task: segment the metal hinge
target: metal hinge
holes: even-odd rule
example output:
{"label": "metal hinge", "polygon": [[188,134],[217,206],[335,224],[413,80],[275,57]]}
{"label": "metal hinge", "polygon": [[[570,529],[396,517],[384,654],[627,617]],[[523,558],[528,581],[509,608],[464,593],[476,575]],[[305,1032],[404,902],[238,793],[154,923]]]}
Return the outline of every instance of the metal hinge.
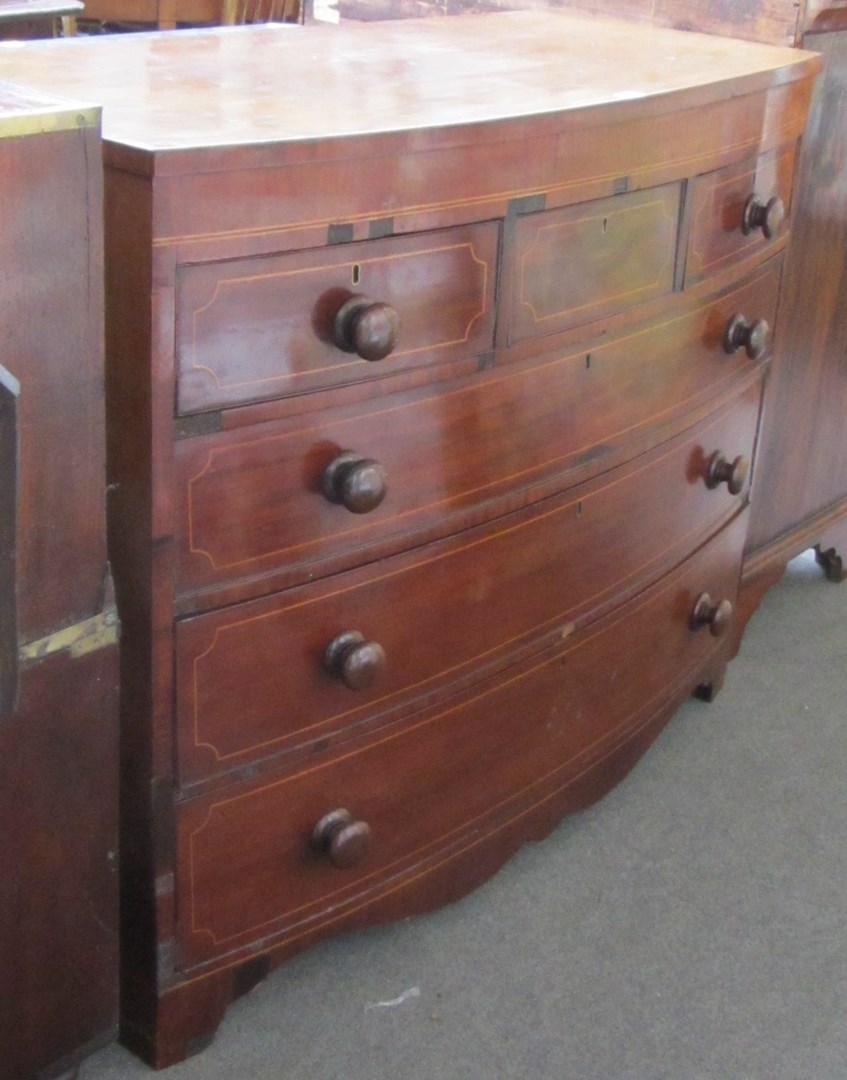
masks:
{"label": "metal hinge", "polygon": [[64,628],[38,640],[19,646],[19,661],[30,661],[37,660],[59,651],[68,650],[72,657],[78,657],[116,643],[119,635],[119,623],[116,607],[110,606],[97,615],[70,626]]}

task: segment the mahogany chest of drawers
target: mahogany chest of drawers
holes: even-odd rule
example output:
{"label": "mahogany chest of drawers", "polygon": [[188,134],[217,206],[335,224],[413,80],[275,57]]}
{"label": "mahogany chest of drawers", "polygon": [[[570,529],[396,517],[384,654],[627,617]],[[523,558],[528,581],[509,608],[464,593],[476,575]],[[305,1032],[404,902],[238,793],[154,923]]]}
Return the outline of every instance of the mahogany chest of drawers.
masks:
{"label": "mahogany chest of drawers", "polygon": [[62,43],[33,50],[16,76],[104,102],[111,548],[123,625],[123,797],[124,1039],[155,1065],[166,1065],[203,1046],[229,1002],[282,960],[327,934],[424,909],[461,895],[494,871],[518,846],[602,794],[631,767],[687,694],[713,694],[723,676],[751,497],[763,382],[778,324],[777,297],[791,211],[793,169],[817,62],[809,53],[561,15],[525,13],[331,29],[270,27]]}

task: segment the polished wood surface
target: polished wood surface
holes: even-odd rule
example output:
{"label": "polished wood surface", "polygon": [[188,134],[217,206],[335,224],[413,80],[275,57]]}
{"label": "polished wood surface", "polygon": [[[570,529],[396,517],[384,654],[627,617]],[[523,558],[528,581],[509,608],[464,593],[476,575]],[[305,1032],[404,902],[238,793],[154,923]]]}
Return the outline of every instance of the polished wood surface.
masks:
{"label": "polished wood surface", "polygon": [[0,1063],[4,1079],[26,1080],[67,1070],[87,1052],[114,1037],[117,1023],[117,818],[118,750],[117,626],[106,556],[102,312],[102,186],[98,116],[94,110],[6,90],[0,91],[0,178],[5,210],[0,237],[0,316],[3,328],[3,367],[0,371],[0,433],[4,454],[0,468],[2,628],[0,668],[0,822],[5,840],[0,869]]}
{"label": "polished wood surface", "polygon": [[[458,128],[502,119],[577,111],[591,124],[590,109],[602,105],[613,113],[619,108],[633,116],[670,108],[675,94],[685,94],[691,106],[722,99],[730,81],[738,94],[805,77],[812,60],[804,52],[700,35],[682,35],[656,28],[607,21],[602,26],[603,50],[597,48],[598,26],[594,18],[524,12],[422,22],[308,28],[276,26],[190,32],[179,35],[80,39],[1,58],[0,77],[104,104],[104,139],[152,152],[309,139],[318,154],[344,152],[332,140],[368,133]],[[174,73],[166,81],[160,77],[163,67]]]}

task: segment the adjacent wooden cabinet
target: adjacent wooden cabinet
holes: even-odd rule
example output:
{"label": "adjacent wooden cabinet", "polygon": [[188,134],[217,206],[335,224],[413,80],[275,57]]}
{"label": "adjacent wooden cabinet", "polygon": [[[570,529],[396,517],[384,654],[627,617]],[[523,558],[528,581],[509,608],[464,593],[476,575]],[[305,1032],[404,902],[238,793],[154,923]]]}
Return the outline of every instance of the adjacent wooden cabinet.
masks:
{"label": "adjacent wooden cabinet", "polygon": [[555,13],[524,12],[375,26],[269,27],[49,43],[0,60],[3,77],[104,103],[110,536],[123,629],[123,1039],[155,1066],[168,1065],[206,1045],[229,1002],[279,963],[324,936],[446,903],[481,882],[521,845],[604,793],[635,763],[685,696],[716,693],[736,634],[739,585],[760,476],[763,391],[786,328],[780,297],[797,196],[794,179],[818,58],[803,51]]}
{"label": "adjacent wooden cabinet", "polygon": [[99,110],[0,85],[0,166],[4,211],[0,242],[0,613],[0,817],[4,840],[0,871],[0,1070],[5,1080],[55,1076],[115,1035],[118,1003],[117,851],[118,721],[117,621],[106,556],[104,431],[102,237]]}
{"label": "adjacent wooden cabinet", "polygon": [[825,572],[834,581],[844,580],[847,557],[847,374],[847,143],[844,138],[847,110],[843,90],[847,60],[847,8],[820,12],[809,25],[804,42],[821,54],[825,70],[815,89],[808,127],[798,167],[794,229],[781,299],[787,327],[779,342],[767,399],[757,489],[744,568],[743,592],[745,611],[752,611],[767,588],[780,578],[789,559],[814,544]]}

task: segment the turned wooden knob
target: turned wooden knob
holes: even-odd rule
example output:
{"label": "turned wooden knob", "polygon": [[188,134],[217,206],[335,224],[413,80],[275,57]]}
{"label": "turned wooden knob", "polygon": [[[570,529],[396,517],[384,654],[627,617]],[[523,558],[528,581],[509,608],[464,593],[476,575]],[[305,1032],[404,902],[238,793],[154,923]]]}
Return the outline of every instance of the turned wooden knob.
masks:
{"label": "turned wooden knob", "polygon": [[365,821],[355,821],[347,809],[340,808],[330,812],[320,819],[313,830],[311,838],[311,848],[318,854],[325,856],[333,866],[342,869],[354,866],[362,860],[370,849],[372,837],[370,826]]}
{"label": "turned wooden knob", "polygon": [[731,495],[738,495],[745,487],[750,469],[750,461],[745,457],[740,455],[730,462],[719,450],[711,455],[708,465],[706,475],[706,486],[711,489],[715,488],[725,482]]}
{"label": "turned wooden knob", "polygon": [[363,457],[356,452],[347,450],[340,453],[324,470],[322,481],[322,489],[325,496],[330,502],[341,504],[350,512],[360,514],[370,512],[380,505],[387,492],[387,478],[384,468],[376,461]]}
{"label": "turned wooden knob", "polygon": [[374,301],[362,296],[353,296],[344,303],[336,314],[333,326],[333,338],[335,345],[346,352],[355,353],[363,359],[369,361],[377,361],[385,358],[395,349],[400,327],[399,313],[390,304]]}
{"label": "turned wooden knob", "polygon": [[367,641],[359,631],[346,631],[336,636],[326,648],[323,661],[325,669],[333,676],[339,679],[349,688],[355,690],[368,689],[379,677],[386,667],[386,657],[383,648],[377,642]]}
{"label": "turned wooden knob", "polygon": [[751,195],[744,205],[742,217],[742,230],[745,235],[757,229],[761,230],[766,239],[771,239],[777,234],[785,218],[785,209],[782,200],[777,195],[764,204],[755,195]]}
{"label": "turned wooden knob", "polygon": [[696,630],[708,625],[711,635],[718,638],[725,634],[731,622],[733,614],[733,605],[727,598],[715,603],[707,593],[703,593],[698,597],[691,615],[691,627]]}
{"label": "turned wooden knob", "polygon": [[768,343],[769,327],[765,319],[757,319],[751,323],[742,314],[736,314],[729,321],[725,329],[723,344],[724,350],[729,354],[733,354],[743,346],[749,359],[758,359],[764,352]]}

